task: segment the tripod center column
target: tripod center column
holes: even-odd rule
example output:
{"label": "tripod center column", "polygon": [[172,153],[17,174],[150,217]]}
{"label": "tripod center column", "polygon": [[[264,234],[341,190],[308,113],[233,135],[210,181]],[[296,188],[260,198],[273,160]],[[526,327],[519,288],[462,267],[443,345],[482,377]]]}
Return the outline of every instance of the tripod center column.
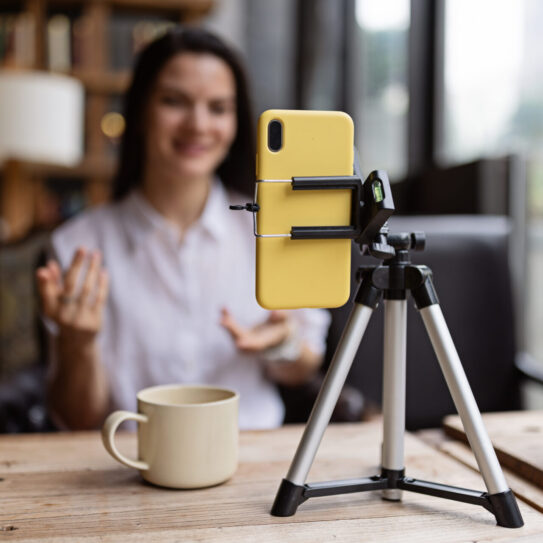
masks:
{"label": "tripod center column", "polygon": [[[407,303],[405,299],[385,299],[384,304],[385,313],[384,332],[383,387],[383,418],[382,468],[385,470],[398,471],[404,470],[404,440],[406,393],[406,343]],[[403,492],[397,489],[383,490],[383,498],[390,500],[400,500]]]}

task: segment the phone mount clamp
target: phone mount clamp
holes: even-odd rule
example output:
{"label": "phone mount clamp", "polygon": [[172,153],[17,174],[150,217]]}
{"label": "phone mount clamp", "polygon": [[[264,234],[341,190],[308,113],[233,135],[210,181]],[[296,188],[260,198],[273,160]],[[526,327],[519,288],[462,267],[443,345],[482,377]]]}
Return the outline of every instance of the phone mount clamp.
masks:
{"label": "phone mount clamp", "polygon": [[[351,224],[344,227],[292,227],[291,239],[352,238],[362,251],[383,260],[378,266],[363,266],[358,271],[357,278],[360,284],[354,299],[354,305],[312,410],[286,477],[281,482],[271,510],[273,516],[290,516],[296,513],[298,506],[310,498],[347,493],[381,490],[385,500],[400,501],[404,490],[482,506],[494,515],[498,525],[511,528],[523,527],[523,520],[514,495],[506,482],[442,313],[432,279],[432,273],[428,266],[411,264],[408,250],[424,250],[425,238],[423,233],[389,233],[386,222],[395,209],[386,172],[374,170],[362,184],[358,162],[355,157],[354,175],[350,177],[293,178],[293,190],[313,190],[345,188],[353,188]],[[409,290],[423,321],[484,481],[487,491],[483,492],[415,479],[405,475],[404,452],[406,375],[407,297]],[[371,477],[307,484],[306,479],[371,316],[384,297],[383,416],[383,441],[380,473]],[[253,204],[237,207],[256,212]]]}

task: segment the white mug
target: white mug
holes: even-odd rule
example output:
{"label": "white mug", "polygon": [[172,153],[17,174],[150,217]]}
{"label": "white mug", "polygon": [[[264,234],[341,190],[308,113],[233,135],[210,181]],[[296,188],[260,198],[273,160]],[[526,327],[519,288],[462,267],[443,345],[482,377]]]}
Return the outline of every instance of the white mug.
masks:
{"label": "white mug", "polygon": [[[199,488],[219,484],[230,478],[237,468],[238,456],[238,415],[239,395],[231,390],[203,385],[164,385],[144,389],[137,394],[138,412],[120,411],[113,412],[106,420],[102,429],[102,437],[105,448],[115,459],[125,465],[139,470],[145,480],[156,485],[174,488]],[[138,421],[138,460],[132,460],[121,454],[115,445],[114,436],[117,428],[125,419]]]}

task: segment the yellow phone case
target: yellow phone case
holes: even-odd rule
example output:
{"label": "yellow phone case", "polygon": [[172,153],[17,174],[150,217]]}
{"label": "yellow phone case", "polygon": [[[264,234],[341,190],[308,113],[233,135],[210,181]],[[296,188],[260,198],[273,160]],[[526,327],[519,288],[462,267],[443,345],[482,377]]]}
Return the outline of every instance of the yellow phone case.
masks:
{"label": "yellow phone case", "polygon": [[[280,110],[268,110],[259,117],[257,140],[257,182],[256,201],[260,208],[256,215],[256,298],[262,307],[270,309],[290,309],[306,307],[338,307],[347,302],[350,292],[350,265],[351,239],[329,239],[293,240],[288,237],[257,237],[261,235],[289,235],[292,226],[336,226],[349,225],[351,218],[351,191],[347,189],[331,190],[292,191],[291,177],[322,176],[344,176],[353,174],[353,147],[354,131],[352,119],[344,112]],[[282,147],[277,153],[268,148],[268,123],[273,120],[281,121],[283,129]]]}

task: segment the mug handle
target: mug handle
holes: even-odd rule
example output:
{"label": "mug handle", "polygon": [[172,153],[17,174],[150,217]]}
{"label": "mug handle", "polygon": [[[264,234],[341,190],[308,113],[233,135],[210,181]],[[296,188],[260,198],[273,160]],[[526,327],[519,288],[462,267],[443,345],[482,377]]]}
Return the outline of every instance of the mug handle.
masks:
{"label": "mug handle", "polygon": [[140,470],[149,470],[149,464],[140,460],[132,460],[123,455],[116,447],[114,438],[116,430],[121,423],[126,420],[134,420],[143,423],[148,423],[148,417],[142,414],[122,410],[111,413],[106,420],[102,428],[102,439],[104,446],[111,456],[124,465]]}

